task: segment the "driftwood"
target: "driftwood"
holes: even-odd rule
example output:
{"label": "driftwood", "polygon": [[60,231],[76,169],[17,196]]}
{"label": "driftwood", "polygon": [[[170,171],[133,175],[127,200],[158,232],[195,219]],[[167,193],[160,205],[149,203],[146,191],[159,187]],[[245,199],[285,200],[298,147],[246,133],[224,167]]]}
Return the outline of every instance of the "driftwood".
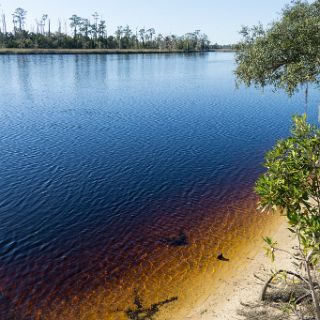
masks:
{"label": "driftwood", "polygon": [[310,292],[302,296],[297,299],[296,299],[295,303],[298,305],[302,303],[302,302],[308,298],[309,299],[312,301],[312,296]]}
{"label": "driftwood", "polygon": [[266,299],[266,293],[268,288],[273,280],[280,274],[288,274],[293,276],[297,278],[302,282],[309,286],[309,283],[307,279],[296,273],[289,271],[283,270],[279,270],[271,276],[264,286],[261,293],[260,298],[261,301],[265,301]]}
{"label": "driftwood", "polygon": [[125,312],[125,313],[130,320],[152,320],[155,315],[159,312],[159,308],[165,305],[173,302],[179,299],[177,298],[179,297],[173,297],[169,299],[156,303],[152,304],[149,308],[145,307],[144,308],[143,302],[139,295],[137,291],[135,289],[134,295],[135,293],[134,300],[134,305],[137,307],[134,309],[128,308]]}

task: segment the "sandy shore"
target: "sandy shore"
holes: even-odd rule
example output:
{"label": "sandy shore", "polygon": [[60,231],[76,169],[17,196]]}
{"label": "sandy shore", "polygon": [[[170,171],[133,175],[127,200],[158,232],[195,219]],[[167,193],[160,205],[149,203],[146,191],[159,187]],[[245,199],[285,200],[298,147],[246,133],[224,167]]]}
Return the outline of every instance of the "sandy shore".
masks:
{"label": "sandy shore", "polygon": [[[205,301],[198,305],[188,312],[184,319],[193,320],[219,320],[244,319],[236,313],[241,307],[241,303],[248,303],[257,301],[262,289],[262,282],[256,277],[267,279],[271,270],[284,269],[292,270],[291,259],[286,255],[281,253],[277,253],[275,262],[271,262],[270,258],[266,257],[265,252],[263,239],[258,239],[257,243],[253,243],[251,248],[247,252],[239,253],[239,260],[232,261],[228,262],[228,270],[219,276],[220,278],[215,287],[212,288],[212,293],[207,297]],[[287,250],[291,250],[295,242],[287,228],[287,224],[285,218],[281,217],[275,221],[272,226],[272,230],[267,234],[277,241],[280,247]]]}

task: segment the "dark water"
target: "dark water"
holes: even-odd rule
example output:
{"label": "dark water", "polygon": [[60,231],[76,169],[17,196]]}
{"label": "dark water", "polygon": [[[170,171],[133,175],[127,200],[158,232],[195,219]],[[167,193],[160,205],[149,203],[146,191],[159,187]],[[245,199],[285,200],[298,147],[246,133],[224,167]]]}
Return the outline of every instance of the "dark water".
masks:
{"label": "dark water", "polygon": [[[220,206],[250,195],[253,184],[260,172],[264,152],[272,146],[275,140],[288,134],[291,114],[304,112],[303,94],[290,99],[283,94],[266,89],[264,93],[253,89],[235,89],[233,54],[216,54],[199,55],[163,55],[57,56],[0,56],[0,284],[3,296],[2,308],[20,314],[32,314],[53,307],[57,301],[69,301],[75,296],[106,286],[124,292],[126,287],[112,286],[111,283],[120,283],[122,278],[155,252],[161,257],[161,245],[169,238],[176,237],[182,232],[192,239],[192,227],[216,213],[205,209],[209,206]],[[316,120],[316,99],[312,96],[310,104],[310,119]],[[148,265],[148,271],[153,270],[156,266]]]}

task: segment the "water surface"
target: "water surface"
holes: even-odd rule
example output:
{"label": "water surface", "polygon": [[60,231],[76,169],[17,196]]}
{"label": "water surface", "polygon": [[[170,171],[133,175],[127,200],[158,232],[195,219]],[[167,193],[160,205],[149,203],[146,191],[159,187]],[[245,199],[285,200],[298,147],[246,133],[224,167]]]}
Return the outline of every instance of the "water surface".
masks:
{"label": "water surface", "polygon": [[[261,164],[264,152],[270,148],[278,138],[287,136],[291,114],[304,112],[303,94],[290,99],[283,94],[267,89],[263,92],[253,89],[235,89],[233,53],[211,53],[195,55],[60,55],[0,56],[0,284],[2,295],[0,304],[3,315],[20,317],[31,316],[36,319],[126,319],[125,309],[134,307],[134,297],[139,296],[147,306],[177,296],[172,306],[186,298],[190,280],[202,273],[213,274],[214,255],[222,248],[227,249],[232,237],[245,237],[256,202],[252,189],[255,180],[262,171]],[[316,110],[310,109],[310,119],[316,119]]]}

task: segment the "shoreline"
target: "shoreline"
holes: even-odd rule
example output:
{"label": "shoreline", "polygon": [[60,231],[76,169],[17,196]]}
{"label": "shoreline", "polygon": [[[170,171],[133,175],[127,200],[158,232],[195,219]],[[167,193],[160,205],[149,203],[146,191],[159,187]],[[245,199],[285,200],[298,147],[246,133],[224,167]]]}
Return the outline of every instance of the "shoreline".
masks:
{"label": "shoreline", "polygon": [[174,50],[170,50],[148,49],[31,49],[9,48],[0,48],[0,55],[15,55],[38,54],[103,54],[149,54],[187,54],[215,52],[236,52],[231,49],[213,49],[202,51],[196,51]]}
{"label": "shoreline", "polygon": [[[247,257],[254,258],[256,253],[263,246],[262,237],[268,235],[273,235],[275,230],[279,228],[280,217],[276,215],[259,214],[256,210],[256,201],[252,198],[247,198],[242,201],[230,202],[228,206],[218,213],[217,208],[213,207],[204,210],[208,213],[193,230],[186,231],[189,237],[189,245],[181,247],[157,246],[153,248],[154,256],[145,254],[132,273],[128,273],[118,281],[109,282],[108,287],[104,285],[84,291],[82,296],[79,291],[70,292],[69,298],[74,299],[74,304],[66,304],[64,299],[56,300],[55,304],[43,302],[42,306],[37,311],[42,318],[47,320],[56,319],[78,319],[78,311],[87,319],[95,319],[103,314],[107,319],[122,320],[129,319],[125,311],[129,308],[136,310],[135,300],[138,295],[147,311],[150,306],[175,298],[174,303],[168,303],[156,311],[155,319],[162,320],[230,320],[229,314],[234,314],[227,308],[227,318],[218,317],[224,312],[218,314],[216,318],[212,317],[225,305],[225,292],[232,292],[235,275],[241,275],[248,262]],[[226,262],[216,259],[220,253],[231,260]],[[140,232],[145,233],[150,237],[149,229]],[[249,288],[251,293],[253,284],[250,283]],[[242,297],[238,293],[234,293],[235,297]],[[242,287],[240,280],[238,287]],[[29,307],[34,308],[32,302]],[[216,227],[219,220],[219,228]]]}
{"label": "shoreline", "polygon": [[[184,313],[183,319],[190,320],[224,320],[235,319],[240,320],[245,319],[241,316],[237,312],[242,309],[242,304],[248,304],[257,302],[263,287],[263,282],[257,279],[259,278],[266,281],[273,270],[285,269],[290,270],[293,268],[290,257],[284,253],[277,252],[276,258],[274,262],[271,261],[270,257],[266,257],[264,249],[264,243],[262,239],[258,241],[246,248],[240,248],[237,253],[238,258],[237,262],[230,259],[229,265],[219,273],[219,278],[211,289],[210,295],[201,302],[191,308]],[[277,217],[266,229],[263,233],[272,237],[279,245],[283,249],[291,251],[295,243],[293,238],[287,228],[287,221],[285,217]]]}

